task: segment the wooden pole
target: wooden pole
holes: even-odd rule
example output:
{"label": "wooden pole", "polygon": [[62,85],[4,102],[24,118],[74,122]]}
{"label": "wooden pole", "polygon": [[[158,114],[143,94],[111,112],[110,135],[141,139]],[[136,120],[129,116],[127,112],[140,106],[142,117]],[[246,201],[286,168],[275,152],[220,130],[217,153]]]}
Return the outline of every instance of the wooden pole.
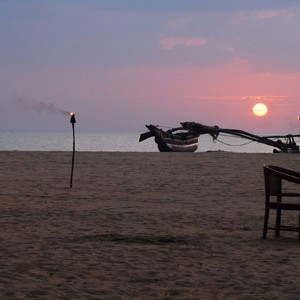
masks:
{"label": "wooden pole", "polygon": [[71,173],[70,184],[70,188],[72,188],[73,184],[73,173],[74,169],[75,155],[75,122],[76,124],[75,114],[73,113],[71,113],[71,117],[70,122],[72,124],[73,138],[73,145],[72,162]]}

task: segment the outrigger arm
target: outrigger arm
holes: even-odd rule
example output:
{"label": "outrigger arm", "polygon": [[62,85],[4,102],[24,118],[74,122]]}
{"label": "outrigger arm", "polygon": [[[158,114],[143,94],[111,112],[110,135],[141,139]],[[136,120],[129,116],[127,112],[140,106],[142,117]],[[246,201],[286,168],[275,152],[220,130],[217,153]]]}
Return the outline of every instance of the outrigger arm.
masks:
{"label": "outrigger arm", "polygon": [[[220,128],[217,126],[209,126],[203,125],[199,123],[193,122],[182,122],[181,124],[183,129],[196,133],[200,134],[208,134],[212,135],[215,140],[218,137],[219,133],[223,133],[236,136],[253,141],[271,146],[276,148],[280,150],[280,152],[284,152],[299,153],[299,146],[295,143],[294,137],[300,137],[300,135],[294,135],[290,134],[286,135],[262,136],[255,135],[242,130],[234,129],[228,129]],[[286,141],[285,143],[280,140],[280,138],[284,138]],[[275,141],[271,139],[278,139]]]}

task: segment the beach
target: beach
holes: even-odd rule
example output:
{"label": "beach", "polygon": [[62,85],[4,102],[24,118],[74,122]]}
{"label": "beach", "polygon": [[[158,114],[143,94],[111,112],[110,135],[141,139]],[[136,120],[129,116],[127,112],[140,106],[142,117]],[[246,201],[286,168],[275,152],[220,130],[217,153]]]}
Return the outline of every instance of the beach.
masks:
{"label": "beach", "polygon": [[[72,152],[42,152],[0,151],[0,220],[1,224],[0,265],[0,299],[300,299],[300,244],[297,232],[283,232],[281,238],[275,238],[273,230],[268,232],[268,239],[262,240],[264,204],[263,164],[272,164],[300,171],[300,155],[294,154],[213,152],[193,153],[76,152],[73,187],[69,188]],[[297,212],[287,213],[288,221],[298,222]]]}

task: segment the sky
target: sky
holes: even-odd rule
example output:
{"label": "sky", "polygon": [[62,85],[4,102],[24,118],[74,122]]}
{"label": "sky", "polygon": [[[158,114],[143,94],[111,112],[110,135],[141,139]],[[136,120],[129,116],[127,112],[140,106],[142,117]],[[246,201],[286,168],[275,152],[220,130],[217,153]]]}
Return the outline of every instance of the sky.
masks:
{"label": "sky", "polygon": [[[0,2],[0,131],[63,131],[69,129],[69,117],[66,112],[75,111],[78,129],[82,131],[107,132],[143,132],[146,124],[176,127],[183,121],[194,121],[207,125],[217,125],[222,128],[233,128],[259,133],[300,133],[300,122],[296,119],[300,112],[300,34],[300,1],[284,0],[151,0],[12,0]],[[255,117],[252,112],[253,105],[259,102],[266,104],[269,112],[263,117]]]}

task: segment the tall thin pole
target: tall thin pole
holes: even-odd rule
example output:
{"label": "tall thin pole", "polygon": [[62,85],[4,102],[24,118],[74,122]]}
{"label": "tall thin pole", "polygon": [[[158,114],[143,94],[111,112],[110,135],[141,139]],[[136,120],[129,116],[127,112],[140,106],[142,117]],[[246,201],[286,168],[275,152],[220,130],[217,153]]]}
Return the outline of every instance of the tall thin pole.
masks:
{"label": "tall thin pole", "polygon": [[74,169],[75,153],[75,124],[76,122],[75,115],[74,113],[70,113],[71,117],[70,122],[72,124],[73,138],[73,147],[72,162],[71,173],[70,184],[70,188],[72,188],[73,184],[73,173]]}

